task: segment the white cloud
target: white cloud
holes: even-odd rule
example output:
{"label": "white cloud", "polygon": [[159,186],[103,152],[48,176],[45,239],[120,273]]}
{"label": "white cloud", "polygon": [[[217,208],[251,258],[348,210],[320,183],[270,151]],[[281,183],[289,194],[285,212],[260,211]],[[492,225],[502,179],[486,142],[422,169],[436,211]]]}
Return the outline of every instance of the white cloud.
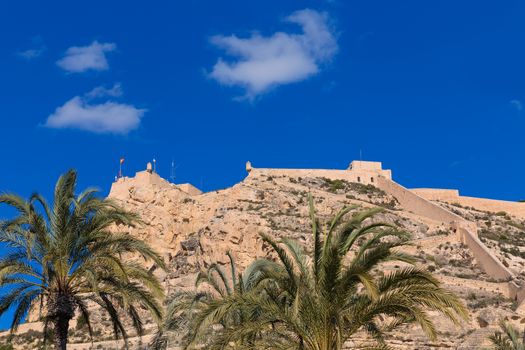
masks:
{"label": "white cloud", "polygon": [[16,52],[16,55],[19,57],[29,61],[30,60],[40,57],[46,50],[47,49],[41,37],[37,36],[32,38],[31,43],[32,48]]}
{"label": "white cloud", "polygon": [[518,100],[515,99],[510,101],[510,104],[515,107],[518,112],[521,112],[523,108],[522,102],[519,100]]}
{"label": "white cloud", "polygon": [[95,70],[100,71],[109,69],[109,65],[106,57],[106,53],[116,50],[116,45],[113,43],[101,43],[94,41],[91,45],[80,47],[71,47],[67,49],[64,57],[57,62],[58,66],[68,72],[73,73],[77,73],[84,72],[88,70]]}
{"label": "white cloud", "polygon": [[227,36],[219,35],[212,37],[211,42],[218,47],[224,49],[228,55],[237,58],[229,62],[220,57],[210,73],[210,77],[227,86],[239,86],[246,89],[246,97],[251,99],[275,86],[302,81],[320,72],[322,64],[331,60],[337,52],[338,48],[334,33],[329,26],[327,14],[308,9],[297,11],[285,19],[287,22],[298,24],[302,29],[302,34],[294,34],[282,32],[277,32],[270,36],[262,36],[257,33],[248,38],[240,38],[235,35]]}
{"label": "white cloud", "polygon": [[120,83],[115,83],[113,87],[111,88],[107,88],[103,86],[100,86],[95,88],[86,94],[86,96],[90,98],[105,97],[119,97],[123,95],[123,91]]}
{"label": "white cloud", "polygon": [[18,56],[27,60],[31,60],[32,59],[37,58],[42,55],[45,50],[45,48],[41,47],[43,48],[34,49],[30,49],[23,51],[17,53]]}
{"label": "white cloud", "polygon": [[110,89],[102,87],[98,87],[83,96],[76,96],[69,100],[62,106],[57,108],[54,113],[49,116],[45,124],[46,127],[60,129],[78,129],[98,133],[104,133],[125,134],[137,128],[140,124],[141,119],[146,111],[145,109],[139,109],[129,104],[120,103],[109,100],[99,103],[94,103],[93,100],[108,97],[117,97],[122,95],[122,90],[120,84],[116,84]]}

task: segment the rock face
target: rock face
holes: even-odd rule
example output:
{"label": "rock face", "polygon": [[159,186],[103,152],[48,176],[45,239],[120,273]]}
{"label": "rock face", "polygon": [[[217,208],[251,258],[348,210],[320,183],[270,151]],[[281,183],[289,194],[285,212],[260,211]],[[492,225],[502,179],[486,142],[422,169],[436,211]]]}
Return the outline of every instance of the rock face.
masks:
{"label": "rock face", "polygon": [[[163,255],[168,263],[169,271],[160,275],[168,293],[178,290],[193,288],[195,277],[198,271],[214,262],[228,264],[226,252],[231,251],[235,258],[239,269],[243,269],[256,258],[268,256],[268,248],[262,244],[259,234],[265,233],[278,237],[292,237],[307,245],[311,242],[307,200],[309,193],[314,197],[317,214],[326,221],[344,206],[355,205],[360,209],[378,206],[386,208],[375,219],[392,223],[412,233],[415,243],[408,251],[418,257],[419,263],[437,275],[445,287],[462,297],[470,311],[471,319],[457,327],[438,315],[431,315],[436,322],[440,335],[436,341],[429,341],[416,326],[391,334],[388,344],[400,349],[478,349],[487,345],[486,339],[497,327],[499,320],[504,319],[516,323],[525,323],[515,301],[510,298],[508,281],[497,280],[483,269],[473,252],[441,217],[420,215],[412,206],[409,211],[404,205],[407,201],[396,192],[396,196],[376,186],[388,178],[370,176],[366,169],[356,166],[361,173],[348,178],[312,171],[261,171],[250,167],[249,176],[238,184],[224,190],[202,193],[194,187],[174,185],[149,172],[140,172],[133,178],[120,178],[113,186],[109,197],[128,209],[139,213],[145,224],[128,232],[149,243]],[[525,258],[519,247],[512,249],[508,244],[519,244],[525,228],[523,218],[456,206],[440,201],[435,201],[431,204],[451,211],[480,229],[480,239],[486,242],[491,253],[498,257],[514,276],[518,287],[521,282],[519,277]],[[73,334],[71,349],[89,349],[86,337]],[[108,339],[109,329],[104,329],[104,319],[101,315],[100,332],[102,338]],[[106,341],[99,347],[109,349],[116,348],[115,342]],[[149,325],[148,330],[152,333],[155,326]],[[147,344],[148,335],[142,341]],[[139,340],[131,343],[138,346]]]}

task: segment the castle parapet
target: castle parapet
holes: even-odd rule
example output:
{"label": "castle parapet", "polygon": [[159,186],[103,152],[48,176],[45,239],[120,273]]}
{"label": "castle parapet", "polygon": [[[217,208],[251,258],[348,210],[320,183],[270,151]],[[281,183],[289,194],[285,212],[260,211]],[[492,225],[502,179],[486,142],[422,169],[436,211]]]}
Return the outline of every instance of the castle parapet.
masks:
{"label": "castle parapet", "polygon": [[319,177],[328,178],[333,180],[338,179],[365,184],[376,184],[379,177],[383,177],[388,179],[392,179],[391,170],[382,169],[382,165],[381,162],[360,161],[353,161],[347,169],[296,169],[290,168],[286,169],[278,168],[254,168],[250,162],[246,162],[246,169],[249,174],[262,174],[270,176],[310,177]]}
{"label": "castle parapet", "polygon": [[392,178],[391,170],[383,169],[381,162],[367,161],[358,161],[354,160],[349,164],[348,170],[354,172],[361,172],[381,175],[382,176],[388,179]]}

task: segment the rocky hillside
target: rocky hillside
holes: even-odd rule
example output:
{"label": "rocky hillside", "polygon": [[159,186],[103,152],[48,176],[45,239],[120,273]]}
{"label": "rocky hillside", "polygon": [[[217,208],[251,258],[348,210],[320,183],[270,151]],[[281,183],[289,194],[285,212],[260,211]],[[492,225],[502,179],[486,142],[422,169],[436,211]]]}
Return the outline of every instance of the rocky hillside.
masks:
{"label": "rocky hillside", "polygon": [[[412,233],[415,243],[409,250],[418,257],[419,263],[437,275],[446,287],[461,296],[470,309],[471,320],[457,327],[435,314],[440,335],[437,341],[428,341],[419,329],[413,328],[392,334],[389,343],[398,349],[478,349],[486,344],[486,337],[495,330],[501,318],[517,323],[525,323],[525,319],[516,310],[516,303],[506,297],[507,284],[490,277],[480,269],[469,249],[458,241],[455,235],[444,222],[434,221],[405,210],[396,198],[373,186],[319,177],[272,176],[253,172],[243,181],[231,188],[192,196],[177,186],[164,182],[148,185],[128,179],[126,185],[112,190],[110,196],[127,208],[141,214],[145,225],[130,232],[148,242],[164,255],[169,264],[169,273],[159,273],[169,294],[176,290],[193,288],[196,272],[214,262],[227,263],[226,251],[231,250],[241,270],[255,258],[266,256],[268,249],[260,242],[259,233],[263,232],[278,237],[291,236],[308,246],[311,240],[307,201],[308,193],[312,194],[320,217],[327,220],[343,206],[354,205],[357,210],[378,206],[386,209],[373,220],[387,221]],[[489,213],[438,202],[436,203],[476,223],[481,231],[480,237],[516,275],[520,275],[525,259],[525,249],[522,237],[525,224],[522,220],[504,213]],[[117,349],[115,341],[110,341],[110,328],[107,320],[101,315],[96,325],[99,340],[104,341],[94,345],[95,349]],[[87,337],[81,325],[74,325],[71,349],[88,349]],[[16,337],[15,342],[22,348],[30,349],[35,343],[39,332],[37,328]],[[134,338],[132,344],[138,348],[141,342]],[[150,324],[148,331],[153,333],[154,327]],[[147,335],[143,340],[143,344],[149,340]]]}

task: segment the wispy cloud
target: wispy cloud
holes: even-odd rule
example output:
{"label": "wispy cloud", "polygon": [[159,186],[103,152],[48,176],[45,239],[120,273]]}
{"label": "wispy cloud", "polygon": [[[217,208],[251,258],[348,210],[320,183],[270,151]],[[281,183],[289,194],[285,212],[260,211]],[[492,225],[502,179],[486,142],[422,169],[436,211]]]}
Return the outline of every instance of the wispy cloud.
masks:
{"label": "wispy cloud", "polygon": [[298,34],[277,32],[270,36],[263,36],[256,33],[247,38],[241,38],[235,35],[228,36],[218,35],[211,38],[211,43],[222,49],[233,58],[230,62],[219,57],[209,76],[225,86],[240,86],[246,90],[245,97],[251,99],[277,86],[301,81],[319,73],[322,64],[331,60],[338,51],[338,47],[334,32],[329,23],[328,14],[309,9],[304,9],[293,13],[284,20],[299,25],[302,29],[302,33]]}
{"label": "wispy cloud", "polygon": [[58,129],[78,129],[98,133],[126,134],[139,127],[141,119],[147,110],[139,109],[132,105],[108,100],[109,97],[118,97],[122,95],[121,84],[115,84],[112,88],[98,87],[87,93],[82,96],[75,96],[60,107],[57,108],[54,113],[49,116],[45,124],[46,127]]}
{"label": "wispy cloud", "polygon": [[107,97],[119,97],[123,95],[123,91],[120,83],[115,83],[113,87],[109,88],[107,88],[103,86],[99,86],[95,88],[86,94],[86,96],[90,98]]}
{"label": "wispy cloud", "polygon": [[30,48],[23,50],[17,51],[16,54],[19,57],[26,60],[31,60],[40,57],[46,50],[47,49],[41,37],[37,36],[32,38],[32,43]]}
{"label": "wispy cloud", "polygon": [[510,104],[519,112],[521,112],[523,110],[523,106],[521,101],[516,99],[512,100],[511,99]]}
{"label": "wispy cloud", "polygon": [[17,55],[22,58],[29,60],[36,58],[42,55],[45,50],[45,48],[39,48],[37,49],[30,49],[23,51],[18,52]]}
{"label": "wispy cloud", "polygon": [[68,72],[73,73],[78,73],[90,70],[102,71],[110,68],[106,57],[106,53],[116,50],[116,45],[113,43],[101,43],[95,41],[87,46],[80,47],[76,46],[68,48],[63,58],[57,61],[58,66]]}

